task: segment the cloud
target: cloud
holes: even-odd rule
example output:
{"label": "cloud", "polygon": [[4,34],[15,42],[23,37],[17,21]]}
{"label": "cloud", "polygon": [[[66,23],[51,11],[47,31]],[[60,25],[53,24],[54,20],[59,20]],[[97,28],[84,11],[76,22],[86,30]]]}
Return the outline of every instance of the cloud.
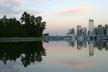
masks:
{"label": "cloud", "polygon": [[[42,12],[39,11],[30,9],[29,11],[26,7],[23,6],[29,5],[31,3],[40,4],[42,1],[42,0],[30,0],[32,1],[28,0],[0,0],[0,15],[5,15],[3,14],[10,15],[15,15],[23,12],[26,11],[30,12],[32,14],[38,14]],[[43,1],[47,1],[48,0],[44,0]],[[35,6],[35,5],[34,4],[34,6]]]}
{"label": "cloud", "polygon": [[18,0],[0,0],[0,14],[14,14],[18,13],[18,10],[21,4],[22,3]]}
{"label": "cloud", "polygon": [[78,8],[73,8],[62,11],[63,14],[73,14],[84,13],[88,13],[92,10],[89,8],[85,7],[82,7]]}
{"label": "cloud", "polygon": [[19,6],[20,2],[21,1],[15,0],[0,0],[0,6],[3,7],[10,7],[15,6],[15,7]]}

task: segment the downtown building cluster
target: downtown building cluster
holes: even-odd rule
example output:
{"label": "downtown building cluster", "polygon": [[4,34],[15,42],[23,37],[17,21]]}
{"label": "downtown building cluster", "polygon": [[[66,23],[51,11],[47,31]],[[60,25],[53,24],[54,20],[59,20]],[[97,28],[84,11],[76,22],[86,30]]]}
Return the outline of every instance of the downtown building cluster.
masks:
{"label": "downtown building cluster", "polygon": [[88,31],[87,28],[80,26],[82,25],[77,25],[77,28],[76,33],[74,28],[69,29],[67,35],[70,36],[76,36],[78,38],[86,38],[99,40],[100,39],[108,39],[108,24],[105,24],[104,26],[101,24],[100,24],[96,27],[94,27],[94,21],[95,20],[91,19],[89,21],[89,27]]}

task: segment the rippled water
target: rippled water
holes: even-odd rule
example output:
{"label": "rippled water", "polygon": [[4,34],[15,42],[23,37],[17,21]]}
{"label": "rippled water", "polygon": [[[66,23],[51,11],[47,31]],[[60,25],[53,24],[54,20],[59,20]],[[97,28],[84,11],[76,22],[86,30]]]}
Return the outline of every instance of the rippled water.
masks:
{"label": "rippled water", "polygon": [[68,41],[51,41],[48,43],[37,42],[25,43],[0,43],[0,72],[108,72],[108,42],[96,41],[98,42],[92,41],[88,42],[84,41],[74,41],[76,42]]}

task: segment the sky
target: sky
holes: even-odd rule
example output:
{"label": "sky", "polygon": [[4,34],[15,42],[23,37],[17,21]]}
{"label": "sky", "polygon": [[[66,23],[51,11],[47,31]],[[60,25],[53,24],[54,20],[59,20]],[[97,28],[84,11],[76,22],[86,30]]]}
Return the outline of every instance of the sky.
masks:
{"label": "sky", "polygon": [[88,29],[88,23],[89,19],[94,19],[95,23],[94,26],[98,26],[96,25],[101,24],[103,25],[108,24],[108,8],[107,10],[108,4],[107,5],[108,1],[108,0],[0,0],[0,17],[3,17],[3,15],[7,15],[9,17],[15,17],[19,19],[20,18],[22,13],[25,11],[26,11],[31,14],[37,16],[41,16],[43,17],[43,21],[46,21],[47,24],[46,29],[44,32],[45,33],[49,33],[51,35],[65,35],[68,31],[68,29],[73,28],[77,29],[76,28],[77,25],[81,25],[83,27],[87,27]]}

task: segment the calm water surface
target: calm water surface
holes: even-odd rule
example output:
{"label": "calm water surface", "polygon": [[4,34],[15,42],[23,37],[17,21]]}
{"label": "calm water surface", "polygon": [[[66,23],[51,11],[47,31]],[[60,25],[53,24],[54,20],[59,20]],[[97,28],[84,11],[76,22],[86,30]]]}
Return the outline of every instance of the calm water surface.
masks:
{"label": "calm water surface", "polygon": [[88,42],[84,41],[79,41],[75,42],[69,41],[51,41],[48,43],[37,42],[27,43],[0,43],[0,72],[108,72],[108,43],[106,42],[102,42],[98,41],[96,42],[92,41]]}

